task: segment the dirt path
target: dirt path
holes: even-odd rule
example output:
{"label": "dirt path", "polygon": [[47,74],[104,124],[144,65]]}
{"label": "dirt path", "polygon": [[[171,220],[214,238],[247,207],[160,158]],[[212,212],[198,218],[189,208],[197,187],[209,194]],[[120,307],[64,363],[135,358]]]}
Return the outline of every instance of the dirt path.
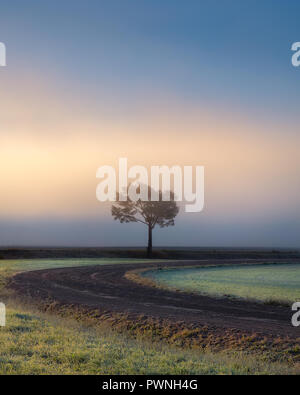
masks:
{"label": "dirt path", "polygon": [[[184,266],[192,266],[222,264],[238,264],[248,262],[239,260],[229,261],[221,261],[189,261],[177,263],[158,263],[110,265],[56,269],[35,271],[18,274],[14,277],[10,285],[18,294],[25,295],[42,301],[51,300],[64,305],[79,306],[85,308],[114,313],[125,313],[133,317],[146,317],[189,325],[215,328],[220,333],[228,328],[249,333],[259,333],[265,335],[289,337],[295,339],[300,337],[300,328],[294,328],[291,324],[291,307],[273,306],[250,302],[234,300],[223,298],[218,299],[211,297],[171,291],[149,287],[133,282],[123,276],[130,270],[145,268]],[[259,263],[252,260],[247,263]]]}

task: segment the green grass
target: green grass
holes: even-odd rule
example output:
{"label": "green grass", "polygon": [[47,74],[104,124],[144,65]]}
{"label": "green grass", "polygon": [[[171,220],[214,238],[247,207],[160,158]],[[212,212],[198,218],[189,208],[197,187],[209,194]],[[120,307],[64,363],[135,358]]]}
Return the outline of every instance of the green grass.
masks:
{"label": "green grass", "polygon": [[265,359],[238,353],[233,355],[205,353],[178,350],[162,345],[155,345],[126,338],[127,337],[109,333],[108,329],[97,330],[92,328],[87,328],[74,322],[25,311],[21,309],[9,309],[6,327],[0,329],[0,374],[264,374],[279,374],[297,373],[296,368],[280,363],[266,363]]}
{"label": "green grass", "polygon": [[121,263],[126,264],[149,262],[154,262],[146,259],[136,259],[114,258],[77,258],[79,259],[71,258],[67,258],[65,259],[37,259],[33,260],[31,259],[9,260],[0,260],[0,271],[4,268],[12,270],[15,272],[20,271],[25,271],[57,268],[96,265],[119,264]]}
{"label": "green grass", "polygon": [[253,265],[223,266],[195,268],[154,270],[144,272],[142,275],[151,279],[160,285],[166,287],[191,292],[221,296],[225,295],[248,299],[260,300],[266,302],[291,303],[296,301],[300,301],[300,264],[262,264],[258,265]]}
{"label": "green grass", "polygon": [[[41,313],[30,307],[10,301],[7,307],[7,325],[0,328],[0,374],[175,374],[299,374],[299,366],[283,362],[272,362],[266,357],[241,353],[213,353],[178,349],[161,344],[154,344],[143,341],[134,340],[124,335],[114,333],[106,326],[95,327],[63,318]],[[5,291],[5,285],[9,276],[18,271],[53,267],[74,266],[92,264],[120,263],[120,260],[93,260],[72,260],[0,261],[0,301],[11,295]],[[125,264],[130,261],[122,260]]]}

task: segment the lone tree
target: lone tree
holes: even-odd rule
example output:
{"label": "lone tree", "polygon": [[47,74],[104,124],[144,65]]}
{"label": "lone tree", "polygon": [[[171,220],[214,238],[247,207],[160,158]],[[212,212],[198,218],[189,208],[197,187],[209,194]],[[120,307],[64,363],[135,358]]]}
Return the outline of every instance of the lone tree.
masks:
{"label": "lone tree", "polygon": [[[133,201],[128,197],[126,201],[122,201],[118,200],[112,207],[112,215],[115,220],[119,220],[121,223],[138,222],[148,226],[148,241],[147,256],[151,258],[152,252],[152,231],[157,224],[162,228],[170,226],[174,226],[175,222],[174,219],[179,212],[179,208],[174,199],[174,193],[170,191],[170,201],[162,201],[162,192],[159,191],[159,201],[143,201],[140,199]],[[150,186],[148,189],[148,198],[152,192]]]}

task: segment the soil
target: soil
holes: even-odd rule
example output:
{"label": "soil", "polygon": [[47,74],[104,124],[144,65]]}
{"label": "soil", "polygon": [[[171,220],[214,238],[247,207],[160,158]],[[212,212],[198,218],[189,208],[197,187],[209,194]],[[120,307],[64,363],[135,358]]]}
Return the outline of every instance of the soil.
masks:
{"label": "soil", "polygon": [[[156,322],[162,325],[171,324],[181,329],[205,328],[216,333],[219,337],[226,333],[247,335],[256,334],[261,340],[265,337],[295,340],[300,338],[300,327],[292,327],[291,322],[292,312],[289,306],[268,305],[251,301],[232,299],[224,297],[219,298],[166,290],[131,281],[125,274],[132,270],[148,268],[161,268],[181,266],[220,265],[220,261],[208,260],[210,261],[197,261],[133,264],[117,264],[101,266],[92,266],[33,271],[20,273],[14,276],[9,286],[15,290],[18,295],[26,296],[45,305],[68,306],[88,311],[98,311],[99,317],[103,316],[118,317],[117,322],[122,316],[133,322]],[[222,264],[260,263],[263,261],[251,260],[223,260]]]}

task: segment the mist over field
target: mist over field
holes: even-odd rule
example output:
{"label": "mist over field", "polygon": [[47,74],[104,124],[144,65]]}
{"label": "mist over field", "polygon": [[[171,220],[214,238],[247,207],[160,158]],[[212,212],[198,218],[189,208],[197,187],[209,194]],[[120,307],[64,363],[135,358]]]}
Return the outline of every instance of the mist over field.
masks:
{"label": "mist over field", "polygon": [[[0,245],[4,247],[23,246],[62,246],[113,247],[120,246],[141,247],[145,246],[148,231],[141,225],[132,224],[121,225],[112,221],[111,216],[100,219],[55,219],[51,218],[28,220],[1,220],[0,225]],[[206,215],[198,214],[202,220],[189,221],[179,216],[174,227],[167,230],[157,228],[153,233],[153,241],[155,246],[160,247],[170,246],[177,247],[243,247],[298,248],[299,244],[300,224],[296,219],[265,223],[250,223],[240,224],[227,222],[219,224],[208,220]]]}
{"label": "mist over field", "polygon": [[16,0],[20,13],[7,1],[2,2],[0,18],[0,40],[6,43],[8,57],[7,66],[0,69],[0,115],[1,119],[0,150],[1,203],[0,208],[0,245],[98,245],[141,246],[144,241],[144,231],[134,226],[114,223],[110,216],[110,207],[97,201],[95,195],[97,182],[95,174],[98,167],[104,165],[117,166],[119,157],[127,157],[130,165],[181,165],[205,166],[205,207],[203,212],[195,214],[180,213],[173,229],[154,230],[155,245],[299,247],[300,213],[298,106],[299,98],[299,70],[291,64],[291,44],[297,39],[299,6],[296,2],[245,2],[237,5],[234,1],[216,2],[192,2],[187,8],[175,1],[157,2],[104,1],[45,2],[41,5],[32,0],[23,3]]}

